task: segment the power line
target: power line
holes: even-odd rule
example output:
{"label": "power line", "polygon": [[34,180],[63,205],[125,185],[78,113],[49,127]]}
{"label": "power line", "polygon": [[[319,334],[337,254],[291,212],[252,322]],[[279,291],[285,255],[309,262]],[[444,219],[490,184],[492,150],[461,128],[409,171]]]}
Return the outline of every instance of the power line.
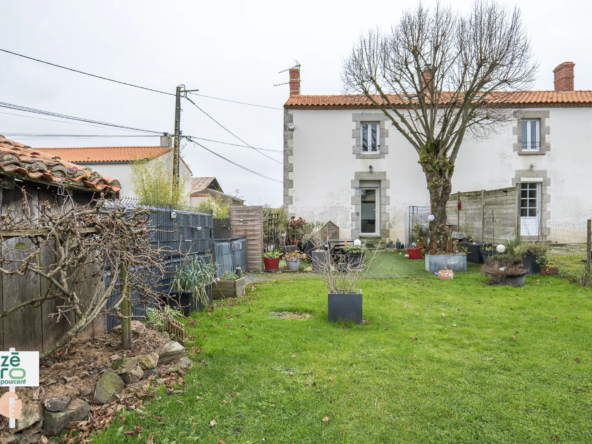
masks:
{"label": "power line", "polygon": [[[96,78],[131,87],[166,95],[175,96],[175,94],[141,86],[93,74],[45,61],[3,49],[0,48],[0,51],[6,53],[30,60],[45,64],[51,66],[67,70],[73,72]],[[270,109],[283,110],[283,108],[279,108],[236,101],[225,99],[194,93],[193,94],[212,99],[235,103],[244,105]]]}
{"label": "power line", "polygon": [[46,111],[26,107],[18,105],[11,104],[3,102],[0,102],[0,107],[20,111],[27,112],[44,115],[66,119],[90,123],[99,125],[108,126],[112,127],[143,132],[148,133],[161,134],[165,133],[156,131],[140,129],[131,127],[108,123],[87,119]]}
{"label": "power line", "polygon": [[[219,141],[203,138],[192,136],[182,136],[185,137],[190,137],[196,139],[212,142],[217,143],[234,146],[239,147],[252,148],[251,146],[245,145],[234,144],[226,142]],[[271,152],[282,153],[284,152],[282,150],[266,149],[260,148],[255,148],[258,150]]]}
{"label": "power line", "polygon": [[102,126],[79,123],[69,122],[51,119],[47,119],[39,117],[21,115],[21,114],[8,113],[4,112],[0,112],[0,114],[2,114],[20,117],[31,119],[35,119],[40,120],[55,122],[65,124],[73,125],[88,126],[88,127],[104,129]]}
{"label": "power line", "polygon": [[41,60],[31,57],[20,54],[0,48],[0,51],[17,56],[27,59],[45,64],[63,69],[81,74],[100,79],[136,88],[158,93],[168,95],[174,96],[175,94],[136,85],[112,79],[70,68],[60,65]]}
{"label": "power line", "polygon": [[198,146],[230,163],[240,168],[267,179],[278,183],[282,183],[282,181],[275,179],[272,178],[257,172],[235,162],[209,149],[197,142],[196,142],[190,138],[192,137],[187,137],[188,140]]}
{"label": "power line", "polygon": [[54,137],[59,138],[129,138],[131,137],[135,138],[156,137],[160,137],[154,134],[138,135],[89,135],[67,134],[43,134],[21,133],[4,133],[4,134],[12,137],[29,138],[50,138]]}
{"label": "power line", "polygon": [[191,94],[199,96],[217,100],[234,103],[244,105],[257,107],[271,109],[278,110],[282,110],[283,112],[283,108],[274,107],[262,105],[253,104],[249,103],[220,98],[204,95],[203,94],[191,93]]}
{"label": "power line", "polygon": [[193,101],[190,98],[186,97],[185,98],[204,114],[212,120],[218,125],[230,134],[239,140],[244,144],[258,152],[260,154],[277,163],[283,164],[279,161],[258,150],[258,149],[253,147],[236,135],[229,130],[202,109]]}

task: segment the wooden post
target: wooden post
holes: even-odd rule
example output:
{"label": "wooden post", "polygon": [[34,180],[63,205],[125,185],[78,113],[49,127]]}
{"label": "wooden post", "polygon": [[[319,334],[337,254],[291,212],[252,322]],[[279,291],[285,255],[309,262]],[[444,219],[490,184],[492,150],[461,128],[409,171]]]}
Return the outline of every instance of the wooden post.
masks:
{"label": "wooden post", "polygon": [[520,206],[521,198],[521,187],[520,183],[517,183],[516,186],[516,240],[520,242],[521,236],[521,204]]}
{"label": "wooden post", "polygon": [[122,316],[121,320],[122,342],[122,347],[125,351],[131,348],[131,317],[132,313],[131,306],[131,294],[130,287],[125,282],[127,278],[127,270],[128,264],[120,264],[120,281],[122,286],[121,289],[121,300],[120,311]]}
{"label": "wooden post", "polygon": [[482,204],[481,225],[482,229],[481,236],[481,242],[485,244],[485,211],[484,202],[485,190],[482,190]]}
{"label": "wooden post", "polygon": [[591,263],[592,257],[591,259],[592,253],[591,254],[592,248],[592,220],[588,219],[587,222],[587,257],[586,268],[587,280],[590,280],[591,274]]}
{"label": "wooden post", "polygon": [[457,229],[460,233],[461,230],[460,225],[460,209],[458,208],[458,204],[460,201],[460,192],[461,191],[457,192]]}

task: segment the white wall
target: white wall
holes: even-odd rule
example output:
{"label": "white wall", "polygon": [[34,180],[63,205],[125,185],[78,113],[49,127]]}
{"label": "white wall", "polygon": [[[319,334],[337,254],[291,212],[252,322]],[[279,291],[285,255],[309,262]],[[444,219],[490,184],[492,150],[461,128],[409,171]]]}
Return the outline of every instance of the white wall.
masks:
{"label": "white wall", "polygon": [[[405,239],[405,210],[410,206],[429,206],[429,196],[424,175],[415,150],[390,123],[386,123],[388,152],[384,159],[357,159],[351,148],[356,144],[351,132],[356,128],[351,114],[376,113],[376,110],[288,110],[294,117],[293,156],[288,157],[294,168],[289,174],[294,186],[288,193],[294,198],[287,211],[306,220],[325,222],[332,219],[346,236],[353,227],[352,219],[354,191],[350,185],[357,171],[367,172],[371,164],[375,172],[386,172],[390,187],[386,194],[391,197],[387,210],[389,217],[390,239]],[[534,163],[533,171],[546,170],[551,183],[547,189],[549,220],[560,222],[583,223],[592,215],[592,197],[590,179],[592,168],[592,151],[589,125],[592,120],[592,108],[537,108],[536,111],[549,110],[549,116],[545,124],[551,128],[546,138],[551,150],[542,155],[521,156],[512,149],[518,138],[512,132],[518,122],[513,122],[489,139],[478,141],[466,139],[459,153],[453,178],[453,192],[512,187],[517,170],[529,170]]]}
{"label": "white wall", "polygon": [[[93,170],[111,178],[119,180],[122,186],[120,193],[120,197],[137,197],[133,191],[131,180],[132,173],[131,164],[127,163],[95,163],[89,165]],[[191,173],[184,162],[180,162],[180,173],[182,177],[186,175],[188,179],[186,182],[186,194],[189,195],[191,191]],[[172,150],[153,160],[154,161],[160,160],[165,161],[168,168],[170,168],[172,175]]]}

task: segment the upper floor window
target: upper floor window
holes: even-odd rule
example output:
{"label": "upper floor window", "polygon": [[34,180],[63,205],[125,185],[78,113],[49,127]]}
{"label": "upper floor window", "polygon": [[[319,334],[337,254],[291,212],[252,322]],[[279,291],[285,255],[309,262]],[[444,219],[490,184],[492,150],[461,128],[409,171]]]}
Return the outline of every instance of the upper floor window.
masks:
{"label": "upper floor window", "polygon": [[361,125],[361,153],[378,153],[380,150],[380,133],[379,135],[380,127],[379,123],[362,122]]}
{"label": "upper floor window", "polygon": [[541,146],[540,137],[540,119],[522,119],[522,151],[540,151]]}

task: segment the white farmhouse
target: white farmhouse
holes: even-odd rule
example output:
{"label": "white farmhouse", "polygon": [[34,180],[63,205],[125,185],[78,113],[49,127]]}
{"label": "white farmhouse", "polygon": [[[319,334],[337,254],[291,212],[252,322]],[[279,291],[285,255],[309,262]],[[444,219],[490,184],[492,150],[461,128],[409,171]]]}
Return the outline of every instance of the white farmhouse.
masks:
{"label": "white farmhouse", "polygon": [[[63,160],[81,165],[86,165],[103,174],[118,178],[122,186],[120,197],[137,197],[134,192],[131,181],[132,173],[132,163],[139,160],[154,161],[162,161],[172,172],[173,154],[173,148],[164,148],[157,146],[120,146],[118,147],[92,147],[70,148],[37,148],[41,151],[46,152]],[[191,171],[183,159],[180,163],[180,177],[191,177]],[[189,197],[191,191],[191,181],[187,180],[186,193]]]}
{"label": "white farmhouse", "polygon": [[[300,95],[300,71],[294,67],[290,72],[290,97],[284,106],[284,204],[290,214],[312,221],[332,221],[340,227],[340,238],[379,237],[383,239],[405,239],[406,211],[409,207],[429,205],[429,195],[424,174],[415,151],[405,139],[365,97],[354,95]],[[500,106],[512,109],[514,120],[499,133],[485,140],[466,139],[457,159],[452,183],[454,192],[497,189],[519,185],[521,189],[519,215],[530,234],[546,235],[547,221],[581,222],[592,215],[592,195],[590,185],[592,170],[591,132],[587,126],[592,124],[592,91],[574,91],[574,62],[565,62],[555,68],[554,91],[523,91],[511,93]]]}

